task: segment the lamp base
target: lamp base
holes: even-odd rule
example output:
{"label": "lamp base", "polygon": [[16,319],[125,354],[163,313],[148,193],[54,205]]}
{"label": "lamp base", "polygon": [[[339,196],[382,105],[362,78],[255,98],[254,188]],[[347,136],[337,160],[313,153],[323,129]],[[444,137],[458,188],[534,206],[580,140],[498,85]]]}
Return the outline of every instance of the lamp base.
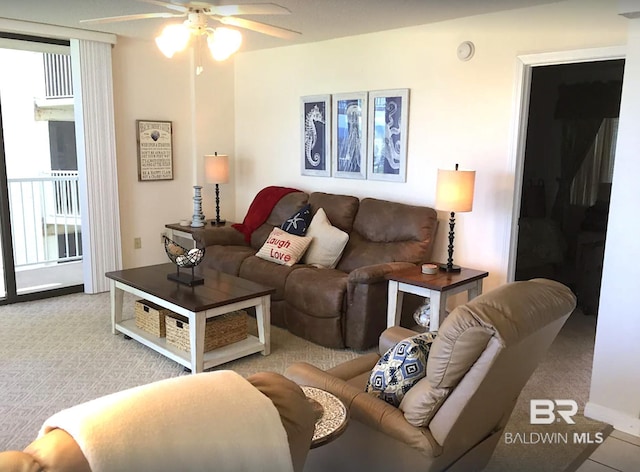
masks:
{"label": "lamp base", "polygon": [[452,265],[449,267],[447,263],[439,263],[438,266],[441,271],[452,272],[459,272],[461,271],[461,267],[456,265]]}
{"label": "lamp base", "polygon": [[222,219],[218,222],[214,219],[212,220],[211,221],[211,225],[214,226],[225,226],[226,222],[226,220]]}

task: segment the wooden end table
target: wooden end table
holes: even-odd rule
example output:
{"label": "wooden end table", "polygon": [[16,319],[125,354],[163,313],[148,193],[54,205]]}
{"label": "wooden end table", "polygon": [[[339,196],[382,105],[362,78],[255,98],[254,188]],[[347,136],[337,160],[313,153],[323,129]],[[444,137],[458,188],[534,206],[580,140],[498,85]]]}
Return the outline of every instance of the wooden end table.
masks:
{"label": "wooden end table", "polygon": [[[110,279],[112,328],[113,334],[122,333],[132,338],[197,373],[209,368],[258,352],[268,356],[270,352],[270,298],[275,289],[250,281],[209,269],[198,270],[198,275],[204,276],[205,284],[192,287],[186,286],[167,279],[167,274],[176,271],[174,264],[167,263],[152,266],[109,272],[104,275]],[[188,318],[189,324],[190,352],[183,351],[167,343],[166,339],[157,337],[136,327],[135,319],[123,319],[123,292],[128,292]],[[258,330],[258,337],[249,334],[246,339],[204,353],[206,319],[250,307],[255,307]]]}
{"label": "wooden end table", "polygon": [[422,274],[420,266],[417,266],[392,272],[386,276],[388,280],[388,296],[387,327],[399,325],[402,309],[402,305],[404,293],[410,293],[430,299],[431,309],[431,319],[428,331],[438,331],[440,322],[446,315],[446,304],[448,296],[467,291],[469,301],[482,293],[482,279],[488,276],[488,272],[466,268],[462,268],[460,272],[451,272],[439,271],[435,274]]}
{"label": "wooden end table", "polygon": [[214,220],[204,220],[204,226],[200,227],[184,226],[177,223],[166,224],[165,227],[168,231],[168,237],[185,247],[195,247],[195,242],[193,239],[193,235],[199,232],[207,232],[219,227],[230,226],[234,223],[228,221],[219,225],[220,226],[215,225]]}

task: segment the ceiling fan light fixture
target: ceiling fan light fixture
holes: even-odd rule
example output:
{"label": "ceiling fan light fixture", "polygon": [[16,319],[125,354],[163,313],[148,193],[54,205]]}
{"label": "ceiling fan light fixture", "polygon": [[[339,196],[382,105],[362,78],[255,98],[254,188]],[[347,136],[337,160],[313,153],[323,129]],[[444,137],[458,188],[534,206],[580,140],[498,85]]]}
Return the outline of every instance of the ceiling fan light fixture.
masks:
{"label": "ceiling fan light fixture", "polygon": [[187,46],[190,39],[191,33],[188,27],[183,24],[170,24],[165,27],[160,35],[155,40],[158,47],[163,54],[168,58],[172,58],[175,53],[184,50]]}
{"label": "ceiling fan light fixture", "polygon": [[207,39],[207,43],[213,58],[218,61],[223,61],[239,50],[242,43],[242,36],[239,31],[224,27],[220,27],[215,29],[213,33],[208,35]]}

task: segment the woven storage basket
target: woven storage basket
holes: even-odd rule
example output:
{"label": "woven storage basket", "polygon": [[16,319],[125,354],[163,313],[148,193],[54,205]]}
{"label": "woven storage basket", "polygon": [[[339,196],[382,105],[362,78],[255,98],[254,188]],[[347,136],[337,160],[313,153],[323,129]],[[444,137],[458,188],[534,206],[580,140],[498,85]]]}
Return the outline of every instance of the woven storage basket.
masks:
{"label": "woven storage basket", "polygon": [[172,313],[171,311],[146,300],[137,300],[135,303],[135,322],[137,327],[149,333],[159,337],[166,337],[166,325],[165,321],[166,315]]}
{"label": "woven storage basket", "polygon": [[[243,309],[208,319],[206,324],[204,346],[204,353],[220,347],[246,339],[247,335],[247,314]],[[167,343],[176,347],[184,351],[190,352],[189,322],[187,318],[171,312],[166,318],[166,337]]]}

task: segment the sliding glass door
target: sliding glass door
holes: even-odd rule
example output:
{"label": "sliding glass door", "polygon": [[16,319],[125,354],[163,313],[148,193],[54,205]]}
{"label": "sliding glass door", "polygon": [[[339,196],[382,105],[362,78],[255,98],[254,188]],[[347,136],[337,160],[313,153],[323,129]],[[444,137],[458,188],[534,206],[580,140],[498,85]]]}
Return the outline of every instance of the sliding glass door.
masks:
{"label": "sliding glass door", "polygon": [[52,40],[43,43],[29,38],[0,38],[0,112],[2,128],[0,132],[0,206],[3,279],[0,294],[8,303],[22,298],[38,298],[48,295],[82,290],[82,241],[74,117],[74,105],[70,57],[68,42]]}

